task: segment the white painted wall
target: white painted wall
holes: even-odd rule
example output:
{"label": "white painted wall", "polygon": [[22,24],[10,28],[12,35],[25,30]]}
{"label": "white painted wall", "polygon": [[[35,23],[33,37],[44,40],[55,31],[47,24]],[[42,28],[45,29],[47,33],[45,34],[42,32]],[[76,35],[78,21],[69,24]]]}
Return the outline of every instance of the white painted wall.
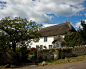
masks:
{"label": "white painted wall", "polygon": [[[40,38],[38,39],[40,39],[39,42],[33,42],[32,40],[31,44],[33,45],[29,45],[32,47],[30,48],[35,47],[36,49],[36,45],[39,45],[39,48],[41,44],[42,45],[47,47],[47,49],[49,49],[49,45],[52,45],[53,48],[53,46],[52,42],[54,41],[54,36],[50,36],[48,37],[47,38],[47,42],[44,42],[44,37]],[[64,35],[62,35],[60,36],[64,38]],[[44,47],[43,48],[44,50]]]}
{"label": "white painted wall", "polygon": [[49,49],[49,45],[52,45],[52,42],[54,39],[53,35],[52,37],[47,37],[47,42],[44,42],[44,37],[40,38],[38,39],[40,39],[39,42],[32,42],[34,41],[30,42],[33,44],[29,46],[33,47],[36,47],[36,45],[39,45],[39,48],[41,44],[42,45],[47,47],[47,49]]}
{"label": "white painted wall", "polygon": [[[35,47],[36,49],[36,45],[39,45],[39,48],[41,44],[42,45],[47,47],[47,49],[49,49],[49,45],[52,45],[53,48],[53,46],[52,42],[54,41],[54,36],[50,36],[48,37],[47,38],[47,42],[44,42],[44,37],[38,38],[40,39],[39,42],[35,42],[31,41],[29,44],[28,41],[25,41],[25,44],[27,44],[27,48],[30,48]],[[61,35],[59,36],[64,38],[65,36],[66,35]],[[20,41],[17,46],[20,46],[20,44],[21,46]],[[72,33],[70,32],[70,31],[66,33],[68,34]],[[59,46],[61,47],[60,43]],[[57,34],[57,36],[58,36],[58,35]],[[43,48],[44,50],[44,47]]]}

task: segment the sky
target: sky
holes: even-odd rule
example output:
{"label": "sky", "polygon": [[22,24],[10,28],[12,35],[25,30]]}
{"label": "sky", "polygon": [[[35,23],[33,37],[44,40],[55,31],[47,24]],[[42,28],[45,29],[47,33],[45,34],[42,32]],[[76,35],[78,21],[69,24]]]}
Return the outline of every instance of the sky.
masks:
{"label": "sky", "polygon": [[46,27],[54,25],[63,23],[67,21],[71,21],[70,22],[76,30],[80,25],[81,20],[84,20],[86,23],[86,0],[1,0],[0,3],[0,19],[3,18],[10,16],[11,19],[12,17],[12,19],[16,17],[27,18],[28,21],[32,20],[35,21],[35,22],[41,24],[39,23],[43,24],[44,27]]}

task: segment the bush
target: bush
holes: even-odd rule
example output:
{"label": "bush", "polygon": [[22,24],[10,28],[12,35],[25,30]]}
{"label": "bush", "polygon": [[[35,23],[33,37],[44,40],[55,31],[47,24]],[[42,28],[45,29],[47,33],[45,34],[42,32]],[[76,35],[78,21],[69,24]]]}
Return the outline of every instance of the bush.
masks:
{"label": "bush", "polygon": [[33,55],[31,59],[35,60],[36,58],[37,60],[37,49],[36,49],[31,52],[35,55],[34,56]]}
{"label": "bush", "polygon": [[34,55],[33,54],[32,50],[31,52],[29,52],[30,55]]}
{"label": "bush", "polygon": [[30,48],[30,51],[32,51],[36,49],[37,48],[32,47],[34,48]]}
{"label": "bush", "polygon": [[41,55],[38,55],[38,60],[39,58],[41,63],[43,60]]}
{"label": "bush", "polygon": [[61,52],[61,59],[64,59],[65,57],[65,53],[63,52]]}
{"label": "bush", "polygon": [[20,56],[17,52],[13,52],[12,57],[12,64],[19,64],[20,62]]}
{"label": "bush", "polygon": [[55,52],[55,49],[51,49],[52,52]]}
{"label": "bush", "polygon": [[45,56],[44,59],[44,61],[47,61],[47,56]]}
{"label": "bush", "polygon": [[76,57],[75,52],[72,52],[72,57]]}
{"label": "bush", "polygon": [[22,47],[17,49],[18,52],[21,52],[21,62],[27,62],[29,60],[27,59],[28,57],[29,50],[28,52],[27,47],[22,46]]}

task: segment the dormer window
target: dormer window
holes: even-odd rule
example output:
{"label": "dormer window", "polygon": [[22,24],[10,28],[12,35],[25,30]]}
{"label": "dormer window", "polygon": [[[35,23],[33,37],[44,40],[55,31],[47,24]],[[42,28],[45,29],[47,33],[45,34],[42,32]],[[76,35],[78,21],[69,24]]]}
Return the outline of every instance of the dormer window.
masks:
{"label": "dormer window", "polygon": [[58,36],[54,36],[54,41],[57,37]]}

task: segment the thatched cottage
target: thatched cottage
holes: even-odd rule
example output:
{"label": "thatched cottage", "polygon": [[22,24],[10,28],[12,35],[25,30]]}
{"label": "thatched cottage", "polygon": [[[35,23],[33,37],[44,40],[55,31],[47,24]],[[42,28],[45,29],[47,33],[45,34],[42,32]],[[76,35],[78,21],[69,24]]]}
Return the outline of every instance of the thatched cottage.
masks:
{"label": "thatched cottage", "polygon": [[71,25],[69,21],[61,24],[59,24],[52,26],[40,29],[39,32],[41,33],[42,37],[40,38],[39,39],[37,42],[31,42],[31,45],[28,47],[31,48],[33,47],[43,49],[47,48],[48,49],[53,48],[60,47],[64,46],[66,42],[65,41],[63,38],[65,37],[65,34],[70,34],[71,32],[75,32],[76,31],[72,25]]}

